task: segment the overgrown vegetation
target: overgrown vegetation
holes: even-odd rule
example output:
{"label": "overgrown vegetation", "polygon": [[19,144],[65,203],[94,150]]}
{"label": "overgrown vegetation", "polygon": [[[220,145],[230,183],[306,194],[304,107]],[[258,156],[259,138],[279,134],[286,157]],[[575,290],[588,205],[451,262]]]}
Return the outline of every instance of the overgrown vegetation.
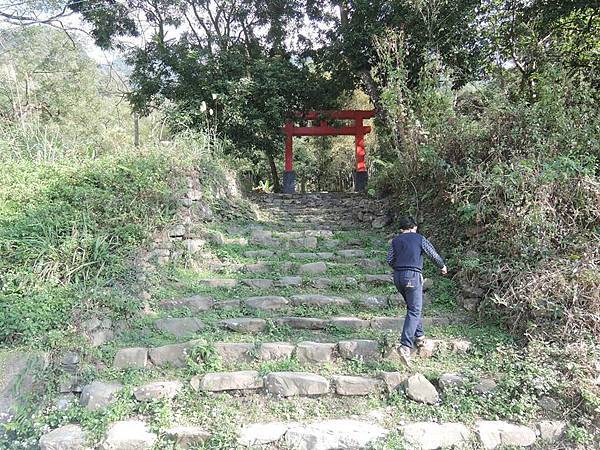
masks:
{"label": "overgrown vegetation", "polygon": [[[599,371],[600,367],[600,128],[597,60],[600,23],[597,7],[584,2],[553,0],[279,2],[273,9],[260,2],[143,1],[124,4],[101,0],[90,2],[35,2],[34,9],[62,7],[81,13],[98,45],[125,50],[121,37],[137,35],[140,13],[151,30],[142,47],[124,51],[133,73],[129,80],[119,80],[115,71],[99,68],[67,34],[41,27],[2,29],[0,36],[0,159],[0,340],[8,347],[28,346],[60,351],[84,346],[84,382],[100,377],[127,384],[117,402],[102,412],[90,413],[77,404],[59,412],[50,395],[20,411],[0,443],[31,448],[46,429],[77,420],[99,438],[109,422],[141,414],[157,432],[173,421],[173,411],[181,408],[215,428],[208,449],[234,446],[234,421],[266,419],[310,420],[392,406],[394,423],[408,419],[473,420],[486,415],[523,422],[539,417],[541,396],[559,400],[559,413],[570,420],[566,446],[593,447],[600,413]],[[350,402],[329,398],[318,404],[311,400],[257,402],[225,396],[205,397],[187,391],[173,403],[161,401],[142,406],[131,398],[132,385],[170,375],[184,378],[221,368],[210,342],[243,339],[217,326],[218,320],[250,314],[244,307],[204,313],[205,329],[194,336],[205,340],[193,349],[189,366],[178,372],[98,369],[110,364],[118,346],[154,346],[173,342],[174,336],[152,330],[153,318],[139,315],[143,304],[132,288],[131,258],[155,230],[171,222],[181,174],[200,167],[208,202],[220,176],[223,154],[265,191],[278,188],[282,154],[281,124],[292,110],[375,107],[378,119],[369,144],[370,194],[395,197],[398,213],[412,212],[450,256],[454,279],[435,282],[433,312],[455,310],[461,285],[484,290],[477,312],[482,326],[431,328],[433,337],[470,337],[476,345],[467,358],[452,356],[418,363],[418,369],[433,379],[444,371],[462,371],[472,383],[485,372],[498,378],[500,390],[495,396],[473,396],[467,388],[448,392],[442,405],[418,408],[402,394]],[[204,288],[198,277],[243,277],[237,265],[251,262],[241,255],[247,246],[227,243],[208,249],[231,267],[223,269],[169,266],[145,281],[155,307],[159,299],[202,292],[219,300],[265,294],[260,288]],[[351,188],[349,174],[354,166],[343,143],[324,138],[316,142],[297,142],[298,184],[309,189]],[[275,326],[274,314],[251,312],[268,320],[267,330],[256,341],[364,337],[390,343],[395,335],[330,328],[319,334]],[[83,341],[79,325],[88,309],[128,322],[128,328],[113,342],[94,350]],[[318,369],[323,373],[374,373],[397,366],[351,361]],[[287,312],[306,317],[371,314],[354,305],[325,309],[295,307]],[[362,276],[363,268],[331,263],[328,274],[336,277],[330,291],[358,300],[337,277]],[[304,369],[295,358],[252,366],[259,371]],[[139,120],[141,147],[134,146],[132,109],[148,116]],[[360,235],[366,248],[381,251],[385,241]],[[29,15],[0,13],[1,18],[32,23]],[[51,366],[48,392],[55,393],[57,380]],[[386,286],[369,289],[369,294],[389,294]],[[304,21],[323,31],[309,36]],[[297,292],[289,287],[272,293],[289,296]],[[510,333],[494,328],[500,322]],[[272,276],[288,274],[275,268]],[[278,256],[275,263],[290,262]]]}
{"label": "overgrown vegetation", "polygon": [[412,200],[404,205],[417,214],[440,207],[452,214],[448,218],[464,232],[464,251],[474,248],[477,253],[462,259],[461,276],[469,282],[482,285],[489,293],[489,301],[503,306],[509,322],[520,332],[527,331],[568,341],[598,335],[600,328],[599,320],[598,237],[600,183],[598,179],[599,118],[596,106],[597,92],[586,81],[566,79],[558,68],[537,80],[538,96],[536,103],[512,95],[510,78],[491,83],[470,85],[459,91],[450,90],[451,79],[438,70],[425,74],[423,83],[407,103],[410,113],[412,135],[406,135],[410,145],[401,147],[410,150],[378,177],[381,190]]}
{"label": "overgrown vegetation", "polygon": [[150,154],[141,157],[137,154],[106,156],[92,161],[74,162],[64,161],[38,166],[28,161],[5,164],[2,174],[0,201],[0,270],[2,274],[2,286],[0,320],[2,324],[1,339],[6,342],[27,342],[43,340],[49,331],[63,329],[72,321],[71,312],[81,298],[83,287],[102,286],[108,283],[113,284],[130,270],[127,261],[152,231],[169,220],[174,208],[168,173],[174,170],[165,155]]}
{"label": "overgrown vegetation", "polygon": [[402,35],[377,42],[385,63],[384,99],[387,105],[388,133],[379,137],[388,145],[388,162],[383,165],[375,183],[381,192],[397,197],[399,209],[416,214],[456,257],[456,279],[460,284],[483,289],[485,298],[478,307],[479,318],[486,321],[500,318],[513,333],[526,336],[530,340],[531,358],[541,359],[544,354],[542,342],[558,342],[557,358],[582,361],[583,372],[574,373],[567,365],[561,368],[563,376],[578,378],[577,389],[569,391],[569,400],[597,418],[599,392],[592,382],[596,376],[600,327],[600,182],[598,170],[600,139],[600,119],[597,108],[598,93],[592,82],[581,77],[570,77],[561,65],[550,65],[536,76],[534,101],[529,95],[522,95],[520,77],[514,70],[501,71],[493,80],[471,83],[458,90],[452,88],[453,74],[434,61],[426,68],[416,89],[408,89],[402,54],[403,43]]}
{"label": "overgrown vegetation", "polygon": [[118,309],[137,309],[134,299],[106,304],[106,297],[93,293],[95,289],[113,287],[132,277],[131,261],[134,254],[153,232],[171,220],[176,207],[176,196],[182,189],[181,181],[184,173],[197,167],[218,166],[210,173],[202,169],[205,179],[201,180],[207,191],[206,201],[211,203],[213,193],[208,191],[220,174],[219,148],[213,134],[182,132],[166,145],[158,141],[162,131],[152,133],[153,119],[141,122],[143,147],[133,147],[131,110],[120,98],[116,83],[62,33],[34,27],[1,35],[7,49],[0,59],[3,76],[7,77],[0,103],[0,156],[4,163],[0,175],[0,337],[4,343],[42,345],[59,342],[61,336],[75,331],[74,317],[81,309],[105,306]]}

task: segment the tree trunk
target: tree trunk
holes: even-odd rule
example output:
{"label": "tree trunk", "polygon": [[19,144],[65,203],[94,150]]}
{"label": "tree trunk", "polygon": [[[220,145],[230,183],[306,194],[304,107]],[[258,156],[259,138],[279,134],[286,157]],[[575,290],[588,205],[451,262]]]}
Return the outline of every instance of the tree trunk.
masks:
{"label": "tree trunk", "polygon": [[359,71],[359,75],[366,92],[374,106],[377,117],[382,123],[385,123],[387,119],[384,108],[382,107],[381,100],[381,95],[380,90],[372,76],[369,70],[364,69]]}
{"label": "tree trunk", "polygon": [[136,113],[133,114],[134,128],[134,145],[137,149],[140,145],[140,141],[139,124],[139,115]]}
{"label": "tree trunk", "polygon": [[[365,90],[375,108],[375,111],[378,118],[382,123],[386,122],[385,112],[381,104],[380,91],[370,72],[370,65],[364,61],[353,61],[346,57],[352,67],[364,67],[366,63],[369,68],[358,69],[358,74]],[[347,3],[343,0],[340,0],[337,5],[339,9],[340,17],[340,23],[342,27],[347,26],[349,22],[349,12]]]}
{"label": "tree trunk", "polygon": [[273,156],[269,153],[266,154],[269,164],[271,172],[271,177],[273,185],[274,192],[280,192],[281,190],[278,173],[277,170],[275,162]]}

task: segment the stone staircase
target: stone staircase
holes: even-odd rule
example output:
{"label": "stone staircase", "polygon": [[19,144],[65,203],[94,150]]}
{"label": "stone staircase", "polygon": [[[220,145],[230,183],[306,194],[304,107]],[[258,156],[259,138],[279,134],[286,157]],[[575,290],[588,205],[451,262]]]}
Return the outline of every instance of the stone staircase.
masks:
{"label": "stone staircase", "polygon": [[194,254],[195,264],[174,263],[157,282],[147,279],[148,314],[115,328],[114,338],[98,347],[99,357],[95,379],[84,379],[78,358],[65,354],[64,361],[70,375],[59,389],[64,410],[80,409],[110,423],[100,437],[74,423],[47,432],[38,443],[43,450],[92,448],[113,449],[157,449],[194,448],[217,449],[408,449],[525,447],[558,439],[565,428],[565,422],[548,420],[518,425],[497,417],[475,417],[463,422],[454,404],[465,397],[471,402],[493,402],[499,388],[496,380],[483,369],[494,348],[468,316],[441,301],[447,294],[446,281],[433,274],[426,282],[425,324],[428,340],[415,353],[411,369],[402,365],[396,349],[405,311],[384,263],[388,236],[372,229],[383,227],[389,216],[381,213],[381,205],[358,194],[314,194],[306,195],[264,195],[254,198],[262,211],[261,222],[215,226],[225,237]]}
{"label": "stone staircase", "polygon": [[288,226],[304,227],[310,225],[317,225],[323,229],[333,229],[337,230],[369,227],[380,229],[391,223],[390,204],[385,200],[378,200],[370,198],[362,193],[314,193],[301,195],[291,194],[264,194],[255,196],[253,200],[269,212],[267,217],[276,224],[282,224]]}

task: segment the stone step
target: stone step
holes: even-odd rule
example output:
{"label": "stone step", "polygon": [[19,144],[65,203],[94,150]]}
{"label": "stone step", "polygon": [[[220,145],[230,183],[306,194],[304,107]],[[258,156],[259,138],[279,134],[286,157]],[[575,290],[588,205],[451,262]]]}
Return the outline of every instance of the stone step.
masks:
{"label": "stone step", "polygon": [[[319,308],[323,307],[358,308],[369,310],[383,310],[403,305],[403,300],[399,294],[387,295],[365,295],[360,298],[351,299],[334,295],[300,294],[287,297],[273,295],[267,296],[255,296],[242,299],[222,300],[215,301],[210,297],[193,296],[188,299],[164,300],[158,304],[169,315],[172,310],[189,311],[195,315],[210,310],[239,310],[241,314],[251,314],[247,316],[240,316],[220,320],[217,324],[223,328],[240,332],[260,332],[266,327],[267,321],[262,318],[257,318],[250,315],[258,311],[265,313],[293,313],[295,308],[304,307]],[[354,329],[398,330],[402,327],[404,318],[386,316],[363,319],[351,316],[345,317],[335,317],[327,319],[288,316],[267,318],[275,324],[287,326],[296,329],[325,329],[330,326]],[[195,334],[205,328],[204,322],[198,317],[164,317],[154,321],[154,326],[158,331],[179,337],[183,337]],[[449,317],[424,317],[424,324],[444,326],[454,323],[464,323],[466,318]],[[430,297],[425,293],[426,304],[430,303]],[[200,298],[204,301],[201,305]]]}
{"label": "stone step", "polygon": [[282,215],[289,214],[304,214],[308,215],[312,214],[317,215],[331,215],[337,213],[344,216],[360,217],[361,214],[372,214],[383,213],[382,211],[378,211],[375,209],[368,211],[349,208],[341,204],[330,204],[325,207],[316,207],[312,205],[290,204],[283,205],[260,206],[260,211],[270,216],[278,214]]}
{"label": "stone step", "polygon": [[368,222],[360,222],[355,220],[344,218],[335,218],[328,220],[320,220],[313,218],[304,218],[286,216],[275,219],[271,219],[273,223],[283,225],[287,228],[296,228],[294,227],[306,228],[318,226],[320,228],[326,228],[339,231],[366,230],[372,229],[372,224]]}
{"label": "stone step", "polygon": [[[213,273],[220,273],[266,274],[271,274],[275,273],[288,276],[311,276],[329,274],[337,276],[344,273],[353,274],[357,272],[366,272],[370,275],[386,275],[390,270],[383,259],[371,258],[361,258],[343,259],[321,251],[317,258],[317,253],[303,252],[289,255],[295,260],[278,260],[270,258],[253,258],[257,262],[245,263],[239,263],[226,261],[218,264],[212,264]],[[255,251],[248,251],[247,255],[256,255]]]}
{"label": "stone step", "polygon": [[304,237],[315,237],[327,239],[334,238],[338,232],[336,230],[311,227],[306,229],[300,230],[296,229],[292,230],[282,228],[280,224],[254,224],[244,226],[236,225],[229,226],[227,229],[227,234],[251,237],[254,232],[260,231],[269,231],[272,233],[272,237],[283,239],[290,239]]}
{"label": "stone step", "polygon": [[[336,251],[336,256],[349,257],[365,257],[365,255],[356,255],[360,251],[356,247],[364,246],[370,242],[358,239],[350,240],[338,239],[330,237],[324,237],[311,233],[307,235],[303,232],[295,232],[291,231],[284,234],[274,232],[271,230],[264,230],[261,229],[252,231],[249,238],[233,238],[233,242],[237,244],[244,244],[271,248],[280,254],[284,250],[292,250],[298,248],[318,249],[322,247],[326,249],[336,248],[347,242],[349,246],[354,248],[347,250],[340,249]],[[375,242],[381,248],[378,250],[371,250],[363,249],[362,253],[375,253],[386,257],[388,244],[385,240],[379,243]],[[322,235],[326,230],[319,230]],[[349,252],[354,255],[344,255]]]}
{"label": "stone step", "polygon": [[271,215],[281,214],[282,215],[288,214],[323,215],[331,216],[337,214],[345,216],[358,217],[362,214],[384,214],[385,212],[376,210],[375,208],[368,210],[354,208],[350,208],[346,205],[342,203],[329,203],[326,207],[303,204],[285,204],[277,205],[261,206],[261,211]]}
{"label": "stone step", "polygon": [[[272,446],[305,450],[315,450],[389,448],[385,443],[389,430],[371,421],[351,419],[333,419],[307,424],[287,422],[258,423],[245,425],[238,431],[238,444],[245,448],[255,448],[255,446]],[[461,423],[451,422],[416,422],[401,424],[394,430],[402,436],[402,442],[394,441],[395,445],[399,445],[406,449],[433,450],[451,448],[470,448],[474,444],[478,448],[491,449],[508,446],[512,448],[529,447],[540,440],[549,445],[558,441],[561,435],[553,435],[549,439],[539,434],[539,429],[550,422],[554,428],[564,430],[566,425],[561,421],[542,421],[531,426],[518,425],[502,421],[478,421],[471,427]]]}
{"label": "stone step", "polygon": [[[296,371],[272,372],[264,374],[254,370],[211,372],[193,376],[189,382],[192,389],[203,392],[230,392],[234,391],[261,392],[277,397],[320,396],[334,394],[342,396],[358,396],[388,394],[401,391],[411,400],[417,403],[434,405],[442,401],[436,386],[420,373],[411,374],[407,372],[380,372],[375,376],[337,375],[324,376],[317,373]],[[155,382],[134,388],[134,397],[139,401],[147,401],[177,397],[183,386],[181,380]],[[103,407],[111,403],[105,403],[99,407]],[[138,392],[146,394],[139,397]]]}
{"label": "stone step", "polygon": [[[262,211],[266,213],[270,216],[285,215],[293,215],[298,214],[320,216],[320,215],[327,216],[332,216],[337,215],[349,217],[359,217],[361,211],[364,215],[364,211],[351,210],[341,205],[331,204],[333,205],[328,205],[327,209],[305,205],[292,205],[270,206],[268,208],[262,207]],[[371,212],[376,214],[376,211]]]}
{"label": "stone step", "polygon": [[252,273],[260,273],[264,271],[272,271],[274,270],[287,272],[297,270],[300,265],[306,262],[322,262],[333,267],[361,267],[367,269],[372,268],[390,270],[385,261],[383,255],[378,256],[352,257],[345,257],[337,255],[333,252],[292,252],[288,254],[277,254],[270,250],[252,250],[244,252],[243,257],[257,261],[255,262],[238,266],[241,271]]}
{"label": "stone step", "polygon": [[[216,278],[200,279],[196,281],[197,284],[211,288],[225,288],[248,287],[258,289],[267,289],[297,286],[310,286],[317,289],[326,289],[332,286],[341,287],[354,288],[361,283],[377,286],[388,285],[393,285],[393,278],[392,274],[368,274],[352,276],[336,276],[329,278],[325,281],[318,275],[323,275],[323,267],[319,268],[311,266],[300,276],[285,276],[274,278],[245,278],[241,279],[231,278]],[[316,284],[314,277],[321,278]],[[312,269],[313,273],[307,273],[311,271]]]}
{"label": "stone step", "polygon": [[357,217],[353,214],[344,213],[343,211],[327,213],[323,213],[322,211],[311,212],[306,210],[299,210],[295,211],[271,211],[270,215],[275,220],[280,219],[278,220],[284,219],[309,222],[314,224],[324,222],[331,223],[335,223],[335,221],[345,221],[358,222]]}
{"label": "stone step", "polygon": [[366,215],[381,215],[386,214],[380,211],[367,212],[363,211],[349,210],[341,206],[332,205],[326,212],[322,209],[303,206],[291,206],[262,209],[271,217],[284,217],[288,216],[293,217],[314,217],[318,218],[323,217],[333,220],[342,218],[346,218],[359,221],[358,220]]}
{"label": "stone step", "polygon": [[[191,313],[199,314],[210,309],[231,311],[238,310],[244,315],[223,319],[214,323],[219,327],[231,331],[245,333],[261,333],[267,326],[268,322],[278,326],[285,326],[295,329],[324,330],[330,327],[357,330],[370,329],[388,331],[398,331],[403,327],[404,317],[382,316],[365,319],[352,316],[338,316],[325,319],[319,318],[288,316],[278,316],[262,318],[251,315],[258,311],[264,313],[293,313],[296,308],[304,307],[319,308],[323,307],[354,308],[362,308],[366,310],[383,310],[401,305],[403,299],[397,294],[386,296],[374,296],[366,295],[361,298],[350,299],[333,295],[301,294],[287,297],[279,296],[258,296],[239,299],[214,301],[209,297],[202,297],[205,302],[202,309],[190,309]],[[205,324],[201,319],[194,317],[164,317],[154,321],[155,330],[180,338],[193,335],[205,329]],[[464,323],[466,318],[446,316],[447,317],[423,317],[424,325],[446,326],[455,323]],[[164,300],[159,305],[167,305],[166,312],[170,313],[173,303],[183,311],[187,304],[184,298],[174,301]],[[199,305],[197,295],[190,304],[195,307]]]}
{"label": "stone step", "polygon": [[[386,438],[390,431],[372,419],[336,418],[309,423],[289,422],[268,422],[241,424],[236,432],[236,448],[291,448],[301,450],[321,450],[344,449],[364,450],[372,448],[398,448],[386,446]],[[514,448],[530,447],[540,441],[549,447],[560,439],[566,428],[565,421],[539,421],[528,426],[501,421],[489,421],[481,420],[470,426],[454,422],[405,422],[394,429],[401,437],[402,443],[394,439],[395,444],[407,449],[418,449],[469,448],[473,445],[486,450],[507,446]],[[90,434],[79,425],[71,423],[47,432],[39,439],[40,450],[85,448],[88,443],[94,448],[127,449],[150,449],[158,440],[158,434],[162,435],[167,442],[180,448],[195,448],[206,444],[212,433],[202,427],[188,426],[177,426],[159,430],[161,433],[153,433],[145,422],[137,419],[110,423],[101,443],[96,443]],[[544,430],[552,430],[551,434]]]}
{"label": "stone step", "polygon": [[[267,222],[263,221],[258,223],[265,227],[267,227],[272,230],[287,231],[304,231],[312,229],[315,229],[315,223],[280,220],[278,221],[269,221]],[[357,229],[359,229],[361,224],[348,227],[343,226],[341,223],[332,223],[329,224],[319,225],[318,229],[330,230],[335,233],[340,232],[351,232]]]}
{"label": "stone step", "polygon": [[[293,329],[324,330],[330,327],[345,328],[357,330],[360,329],[372,329],[382,331],[401,332],[404,321],[404,317],[391,317],[387,316],[368,319],[361,319],[353,316],[341,317],[335,317],[327,319],[304,317],[287,316],[274,319],[275,324],[279,326],[287,326]],[[448,317],[423,317],[424,326],[448,326],[454,321]]]}
{"label": "stone step", "polygon": [[[400,361],[396,348],[386,348],[377,341],[368,339],[349,339],[335,342],[319,342],[305,341],[296,343],[288,342],[265,342],[256,344],[251,342],[216,342],[211,345],[223,364],[230,365],[242,362],[253,362],[276,361],[293,357],[303,364],[317,364],[339,360],[353,360],[374,361],[383,360]],[[113,367],[117,369],[141,369],[155,367],[186,367],[189,352],[201,341],[194,340],[187,342],[150,348],[135,347],[119,349],[114,358]],[[424,345],[415,351],[415,356],[430,357],[441,352],[467,353],[472,346],[468,340],[452,340],[426,339]],[[444,380],[443,383],[449,385],[457,380]],[[247,332],[256,332],[256,325],[252,323],[252,330]],[[230,319],[238,324],[242,319]]]}
{"label": "stone step", "polygon": [[279,397],[318,396],[332,394],[345,395],[364,395],[377,394],[383,390],[384,384],[382,379],[369,377],[347,376],[334,376],[329,379],[315,373],[301,372],[272,372],[262,376],[256,371],[243,371],[241,372],[228,372],[210,373],[193,377],[191,381],[192,388],[201,391],[216,392],[242,390],[264,390],[268,394]]}
{"label": "stone step", "polygon": [[[159,439],[158,435],[150,430],[150,426],[140,420],[126,420],[110,423],[106,433],[101,442],[94,443],[93,447],[87,446],[93,442],[92,433],[85,432],[81,426],[72,424],[63,426],[46,433],[39,439],[39,449],[44,450],[76,450],[94,448],[108,450],[141,450],[154,448]],[[178,448],[196,448],[206,442],[210,437],[210,433],[200,427],[188,426],[178,426],[161,430],[165,443]]]}
{"label": "stone step", "polygon": [[338,226],[345,227],[349,229],[358,228],[362,226],[366,227],[369,224],[363,224],[351,218],[337,217],[328,218],[304,216],[282,216],[275,219],[281,222],[300,223],[304,224],[307,223],[313,226],[317,225],[320,226],[328,226],[332,228],[337,228]]}
{"label": "stone step", "polygon": [[277,221],[257,222],[268,226],[270,230],[291,231],[304,231],[309,229],[313,229],[318,226],[319,229],[325,229],[330,230],[336,233],[341,232],[354,232],[358,230],[364,232],[368,232],[372,231],[371,224],[365,223],[347,222],[349,223],[336,222],[317,224],[305,222],[282,219]]}
{"label": "stone step", "polygon": [[362,449],[373,448],[374,444],[383,441],[389,432],[388,430],[370,422],[351,419],[337,419],[335,420],[322,420],[316,423],[306,424],[281,422],[248,424],[242,427],[238,433],[238,444],[245,448],[255,448],[259,446],[275,446],[279,448],[290,448],[303,450],[348,449]]}

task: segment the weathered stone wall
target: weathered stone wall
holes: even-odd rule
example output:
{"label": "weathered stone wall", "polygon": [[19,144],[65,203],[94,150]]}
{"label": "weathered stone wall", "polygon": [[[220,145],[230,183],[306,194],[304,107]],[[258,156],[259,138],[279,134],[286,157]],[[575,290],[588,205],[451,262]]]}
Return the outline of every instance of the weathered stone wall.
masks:
{"label": "weathered stone wall", "polygon": [[208,241],[220,239],[218,235],[205,232],[202,228],[202,224],[216,219],[223,220],[229,220],[241,217],[252,217],[254,213],[251,208],[242,205],[242,194],[234,173],[226,172],[225,179],[220,183],[213,183],[209,186],[204,186],[201,180],[201,173],[194,171],[187,174],[185,178],[185,189],[177,195],[178,208],[173,220],[173,224],[153,234],[150,245],[139,253],[135,263],[137,268],[142,272],[151,270],[155,267],[180,258],[185,254],[194,255],[200,253]]}

